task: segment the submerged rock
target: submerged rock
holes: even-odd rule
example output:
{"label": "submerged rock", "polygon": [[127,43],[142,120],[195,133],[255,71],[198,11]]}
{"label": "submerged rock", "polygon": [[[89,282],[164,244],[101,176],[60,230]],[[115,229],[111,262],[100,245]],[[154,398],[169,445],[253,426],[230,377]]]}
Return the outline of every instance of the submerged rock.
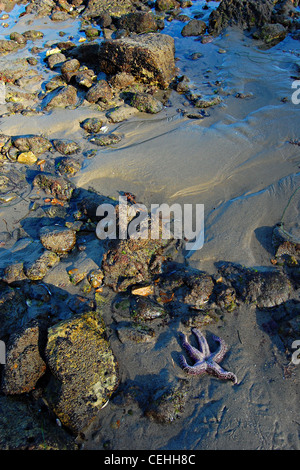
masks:
{"label": "submerged rock", "polygon": [[48,341],[46,349],[46,360],[52,374],[50,381],[46,389],[46,398],[51,408],[63,424],[73,432],[78,433],[91,423],[109,399],[119,383],[117,368],[117,363],[106,338],[105,325],[99,313],[90,312],[59,323],[48,330]]}
{"label": "submerged rock", "polygon": [[186,294],[184,298],[184,302],[190,306],[191,308],[200,309],[207,303],[209,299],[212,294],[214,286],[214,281],[213,283],[212,277],[205,273],[199,273],[199,274],[191,276],[186,278],[186,284],[189,290],[187,294]]}
{"label": "submerged rock", "polygon": [[157,33],[149,33],[125,38],[105,41],[101,44],[99,52],[99,65],[102,71],[110,75],[114,75],[120,72],[125,72],[131,74],[139,81],[159,86],[161,88],[167,88],[175,75],[174,39],[168,35]]}
{"label": "submerged rock", "polygon": [[46,365],[40,354],[41,342],[41,330],[38,324],[36,324],[26,327],[11,337],[7,346],[6,363],[4,367],[2,378],[1,391],[6,394],[13,395],[26,393],[34,389],[37,382],[44,374],[46,370]]}

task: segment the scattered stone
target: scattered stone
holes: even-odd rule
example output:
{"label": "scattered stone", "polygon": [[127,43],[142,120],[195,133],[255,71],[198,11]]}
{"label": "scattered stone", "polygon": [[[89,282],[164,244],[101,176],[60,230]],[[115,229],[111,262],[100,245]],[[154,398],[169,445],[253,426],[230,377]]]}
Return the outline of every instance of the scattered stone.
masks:
{"label": "scattered stone", "polygon": [[135,80],[135,79],[132,75],[125,72],[120,72],[112,77],[110,80],[111,87],[122,90],[134,84]]}
{"label": "scattered stone", "polygon": [[109,134],[95,135],[90,141],[94,144],[98,146],[106,146],[113,145],[121,141],[122,137],[120,135],[112,133],[113,134]]}
{"label": "scattered stone", "polygon": [[24,35],[17,32],[12,32],[10,35],[10,40],[17,42],[20,45],[25,45],[27,42],[26,36],[25,38]]}
{"label": "scattered stone", "polygon": [[11,40],[0,39],[0,53],[7,53],[12,52],[17,50],[19,46],[19,43],[15,41]]}
{"label": "scattered stone", "polygon": [[264,41],[266,45],[273,46],[284,40],[288,33],[287,29],[282,25],[277,23],[275,24],[267,24],[262,26],[261,30],[257,33],[253,34],[253,38],[260,39]]}
{"label": "scattered stone", "polygon": [[1,391],[5,394],[12,395],[27,393],[34,389],[38,380],[44,375],[46,369],[46,365],[40,354],[41,340],[41,330],[38,324],[26,327],[11,337],[7,346],[6,361],[3,372],[2,377]]}
{"label": "scattered stone", "polygon": [[211,277],[207,274],[203,273],[199,273],[198,275],[190,276],[192,277],[187,277],[186,282],[187,288],[188,286],[189,291],[184,297],[184,303],[188,304],[192,308],[197,309],[201,309],[209,300],[212,294],[214,286],[214,283]]}
{"label": "scattered stone", "polygon": [[138,113],[138,110],[129,105],[125,104],[123,105],[115,108],[109,111],[106,115],[110,122],[116,123],[121,122],[130,118]]}
{"label": "scattered stone", "polygon": [[199,36],[205,33],[206,29],[206,24],[204,21],[196,19],[192,19],[184,26],[181,32],[182,36],[186,37],[189,36]]}
{"label": "scattered stone", "polygon": [[3,281],[9,284],[11,284],[18,281],[22,281],[26,279],[27,279],[25,274],[24,271],[24,267],[23,262],[15,263],[13,263],[9,265],[4,269],[4,273],[2,277]]}
{"label": "scattered stone", "polygon": [[132,318],[135,322],[139,322],[150,321],[162,317],[166,315],[166,313],[163,307],[146,297],[137,298],[131,311]]}
{"label": "scattered stone", "polygon": [[86,95],[86,100],[91,103],[96,103],[100,101],[105,103],[110,102],[113,96],[111,88],[106,80],[99,80],[96,84],[89,89]]}
{"label": "scattered stone", "polygon": [[151,11],[146,12],[142,11],[136,11],[136,12],[128,14],[120,18],[118,25],[119,29],[123,29],[127,31],[132,32],[139,34],[144,33],[154,32],[158,30],[158,25],[154,15]]}
{"label": "scattered stone", "polygon": [[66,12],[62,11],[54,11],[51,16],[51,20],[55,22],[59,22],[66,21],[70,19],[70,15]]}
{"label": "scattered stone", "polygon": [[156,0],[155,4],[155,8],[156,10],[161,12],[163,11],[167,11],[171,10],[175,8],[179,8],[180,7],[180,3],[178,1],[174,0]]}
{"label": "scattered stone", "polygon": [[66,253],[70,251],[74,248],[76,241],[76,232],[65,227],[59,227],[55,226],[53,227],[43,227],[40,232],[40,239],[42,244],[46,249],[58,254],[62,254]]}
{"label": "scattered stone", "polygon": [[216,96],[210,99],[197,99],[194,104],[196,108],[205,108],[213,106],[215,106],[221,103],[222,99],[218,96]]}
{"label": "scattered stone", "polygon": [[85,34],[88,39],[94,39],[100,35],[100,33],[98,29],[96,28],[88,27],[90,28],[85,29]]}
{"label": "scattered stone", "polygon": [[122,16],[135,10],[131,0],[101,0],[101,2],[98,0],[89,0],[87,7],[83,14],[83,17],[88,19],[95,18],[100,18],[103,22],[103,17],[105,14],[111,17],[115,18],[119,18]]}
{"label": "scattered stone", "polygon": [[17,137],[12,137],[12,143],[19,151],[24,152],[31,152],[36,155],[40,155],[48,151],[53,147],[50,141],[44,137],[40,136],[19,136]]}
{"label": "scattered stone", "polygon": [[100,409],[104,406],[118,385],[118,377],[117,364],[106,338],[105,325],[99,313],[90,312],[59,323],[48,330],[48,341],[46,349],[46,360],[52,374],[50,381],[46,389],[46,400],[63,425],[76,434],[80,432],[94,420],[98,414]]}
{"label": "scattered stone", "polygon": [[88,276],[88,280],[92,287],[96,289],[100,287],[101,286],[103,282],[104,274],[102,270],[101,269],[97,269],[90,272]]}
{"label": "scattered stone", "polygon": [[80,71],[76,73],[75,78],[76,83],[81,86],[85,88],[91,88],[95,83],[95,79],[97,78],[93,70],[87,69],[86,70]]}
{"label": "scattered stone", "polygon": [[34,164],[37,160],[37,158],[34,154],[33,152],[29,151],[27,152],[23,152],[18,156],[17,161],[24,164],[30,165]]}
{"label": "scattered stone", "polygon": [[173,384],[166,390],[165,387],[158,390],[148,398],[150,402],[145,412],[145,415],[152,420],[162,424],[168,424],[181,417],[185,409],[185,405],[187,398],[188,386],[185,381],[178,381],[177,383]]}
{"label": "scattered stone", "polygon": [[99,52],[99,65],[102,71],[110,75],[115,75],[120,72],[125,72],[131,74],[139,81],[151,84],[156,85],[162,88],[167,88],[175,75],[174,39],[167,35],[158,33],[142,34],[137,36],[105,41],[101,44]]}
{"label": "scattered stone", "polygon": [[153,329],[145,325],[130,323],[125,325],[121,325],[117,327],[117,332],[119,340],[124,344],[128,343],[128,341],[133,342],[138,344],[143,343],[147,343],[152,342],[155,337],[155,333]]}
{"label": "scattered stone", "polygon": [[52,142],[55,149],[56,150],[60,153],[64,155],[70,155],[78,153],[81,149],[79,145],[74,141],[70,140],[54,139]]}
{"label": "scattered stone", "polygon": [[54,75],[56,76],[52,77],[48,83],[46,83],[45,87],[47,91],[51,91],[55,90],[64,86],[66,86],[66,83],[63,78],[59,75]]}
{"label": "scattered stone", "polygon": [[45,36],[44,35],[41,31],[33,30],[29,30],[25,32],[24,31],[23,35],[26,40],[31,40],[33,41],[37,39],[41,39]]}
{"label": "scattered stone", "polygon": [[59,256],[55,253],[51,251],[45,251],[42,255],[38,257],[35,261],[31,263],[27,263],[25,266],[25,274],[29,279],[34,281],[43,279],[46,275],[50,269],[57,265],[60,261]]}
{"label": "scattered stone", "polygon": [[130,100],[130,105],[142,112],[153,114],[155,114],[163,110],[163,104],[153,96],[149,94],[145,93],[135,93]]}
{"label": "scattered stone", "polygon": [[61,89],[55,90],[54,91],[54,96],[51,97],[45,106],[45,110],[50,110],[53,108],[65,108],[69,106],[75,106],[77,103],[78,98],[77,96],[77,92],[76,88],[71,85],[69,85]]}
{"label": "scattered stone", "polygon": [[69,175],[70,177],[75,176],[75,175],[81,168],[81,163],[77,160],[71,157],[65,157],[61,159],[60,159],[56,166],[57,170],[60,175]]}
{"label": "scattered stone", "polygon": [[49,55],[47,59],[49,68],[52,70],[53,69],[56,67],[61,67],[62,64],[67,60],[66,56],[62,53],[59,52],[54,54]]}
{"label": "scattered stone", "polygon": [[62,177],[57,177],[49,175],[43,174],[38,174],[33,181],[33,185],[42,189],[48,194],[50,194],[56,198],[65,201],[69,200],[71,197],[74,189],[74,185],[73,185],[67,180]]}
{"label": "scattered stone", "polygon": [[100,119],[96,117],[92,118],[88,118],[80,123],[81,127],[85,130],[90,133],[97,134],[100,130],[103,124],[103,121]]}

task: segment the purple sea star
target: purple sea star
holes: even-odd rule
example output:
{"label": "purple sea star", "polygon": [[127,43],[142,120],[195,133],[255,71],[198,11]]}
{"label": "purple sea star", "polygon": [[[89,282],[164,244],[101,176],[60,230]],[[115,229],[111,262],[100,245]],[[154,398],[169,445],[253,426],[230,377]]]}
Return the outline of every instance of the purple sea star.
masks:
{"label": "purple sea star", "polygon": [[193,347],[187,340],[186,336],[182,333],[183,341],[183,345],[189,356],[196,362],[192,366],[188,364],[184,356],[181,355],[180,360],[181,366],[186,373],[193,375],[202,375],[206,373],[215,376],[220,379],[227,380],[231,380],[235,385],[237,382],[237,376],[231,372],[226,371],[218,364],[224,357],[227,350],[227,347],[223,339],[213,335],[213,339],[220,343],[220,348],[215,352],[211,354],[209,346],[203,334],[195,328],[191,330],[195,335],[198,341],[200,349]]}

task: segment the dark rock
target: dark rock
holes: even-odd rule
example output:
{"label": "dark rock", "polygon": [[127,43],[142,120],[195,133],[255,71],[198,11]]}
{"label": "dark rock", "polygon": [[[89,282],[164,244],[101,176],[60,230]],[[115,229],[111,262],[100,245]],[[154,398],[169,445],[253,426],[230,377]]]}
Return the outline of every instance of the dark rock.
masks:
{"label": "dark rock", "polygon": [[286,275],[279,271],[264,271],[260,272],[250,269],[241,267],[231,263],[224,263],[219,266],[219,271],[224,278],[231,283],[232,287],[236,290],[238,300],[250,304],[257,306],[259,308],[269,308],[279,305],[288,300],[292,292],[291,283]]}
{"label": "dark rock", "polygon": [[2,280],[7,283],[10,284],[14,283],[18,281],[22,281],[26,279],[26,276],[24,272],[24,267],[23,262],[18,262],[10,264],[4,269],[4,273],[2,277]]}
{"label": "dark rock", "polygon": [[61,177],[57,177],[49,175],[43,174],[38,174],[33,181],[33,186],[36,186],[44,190],[48,194],[50,194],[56,198],[62,200],[69,200],[71,197],[74,189],[74,185],[73,185],[67,180]]}
{"label": "dark rock", "polygon": [[63,424],[73,432],[77,434],[93,421],[98,414],[100,409],[104,406],[118,385],[118,377],[117,364],[106,338],[106,332],[104,323],[99,313],[90,312],[59,323],[48,330],[48,341],[46,349],[46,361],[53,375],[46,390],[46,398],[51,408]]}
{"label": "dark rock", "polygon": [[199,36],[205,33],[206,29],[206,24],[203,20],[192,19],[184,26],[181,32],[182,36],[186,37],[187,36]]}
{"label": "dark rock", "polygon": [[60,67],[67,59],[65,55],[62,53],[58,52],[49,55],[47,61],[48,61],[48,65],[51,70],[55,68],[56,67]]}
{"label": "dark rock", "polygon": [[69,86],[54,91],[54,96],[51,97],[45,106],[45,110],[50,110],[53,108],[65,108],[69,106],[75,106],[77,103],[78,98],[77,96],[77,92],[76,88],[71,85],[67,85]]}
{"label": "dark rock", "polygon": [[61,67],[61,73],[64,74],[68,74],[73,72],[77,72],[80,67],[80,62],[76,59],[69,59],[64,62]]}
{"label": "dark rock", "polygon": [[135,78],[132,75],[125,72],[120,72],[112,77],[110,80],[110,83],[113,88],[116,88],[121,90],[131,86],[135,82]]}
{"label": "dark rock", "polygon": [[19,43],[15,41],[11,40],[0,39],[0,53],[7,53],[15,51],[19,48]]}
{"label": "dark rock", "polygon": [[167,315],[163,307],[146,297],[140,297],[136,299],[136,300],[132,308],[131,313],[132,318],[135,322],[146,321],[150,321],[155,319]]}
{"label": "dark rock", "polygon": [[71,177],[76,175],[75,174],[81,169],[81,163],[77,160],[71,157],[67,157],[60,159],[58,163],[56,165],[57,170],[60,175],[64,175],[65,174],[71,176]]}
{"label": "dark rock", "polygon": [[214,283],[211,277],[207,274],[203,273],[199,273],[198,275],[194,275],[186,278],[186,284],[188,288],[188,293],[184,297],[184,303],[188,304],[192,308],[197,309],[201,309],[209,300],[212,294],[214,286]]}
{"label": "dark rock", "polygon": [[184,412],[187,396],[188,387],[185,381],[179,381],[172,385],[167,389],[164,387],[158,390],[149,397],[150,402],[145,412],[145,416],[154,421],[161,424],[168,424],[181,417]]}
{"label": "dark rock", "polygon": [[163,104],[153,96],[149,94],[145,93],[135,93],[130,100],[129,104],[137,109],[141,112],[149,113],[151,114],[155,114],[163,110]]}
{"label": "dark rock", "polygon": [[93,118],[88,118],[80,123],[82,128],[88,132],[91,133],[95,133],[95,134],[99,132],[103,124],[103,121],[100,119],[95,117]]}
{"label": "dark rock", "polygon": [[1,286],[0,299],[0,338],[4,338],[13,332],[20,324],[27,311],[26,300],[21,290],[15,289],[8,286]]}
{"label": "dark rock", "polygon": [[113,94],[111,89],[107,81],[105,80],[99,80],[96,84],[89,89],[86,95],[86,100],[90,102],[91,103],[96,103],[99,101],[106,103],[109,102],[112,98]]}
{"label": "dark rock", "polygon": [[19,331],[11,337],[7,346],[6,361],[3,372],[2,378],[1,391],[6,394],[11,395],[27,393],[35,388],[37,382],[44,374],[46,370],[46,365],[40,354],[40,348],[42,345],[42,331],[37,323],[26,327]]}
{"label": "dark rock", "polygon": [[109,134],[95,135],[90,141],[94,144],[102,147],[112,145],[117,143],[121,141],[122,137],[120,135],[112,133],[113,134]]}
{"label": "dark rock", "polygon": [[117,331],[118,337],[121,343],[126,344],[129,342],[137,343],[138,344],[143,343],[147,343],[152,342],[155,337],[155,333],[153,329],[147,326],[135,323],[129,323],[125,324],[117,325]]}
{"label": "dark rock", "polygon": [[121,39],[103,41],[100,47],[99,54],[99,65],[102,71],[110,75],[115,75],[120,72],[125,72],[131,74],[139,81],[151,84],[156,85],[162,88],[167,88],[175,75],[174,39],[169,36],[158,33],[148,33],[139,35],[135,37],[129,37]]}
{"label": "dark rock", "polygon": [[209,33],[215,36],[219,35],[223,30],[229,26],[236,26],[244,30],[253,28],[254,27],[260,28],[267,23],[271,22],[273,8],[275,3],[271,0],[223,0],[219,5],[217,9],[212,12],[209,18],[209,25],[208,29]]}
{"label": "dark rock", "polygon": [[52,91],[62,87],[66,85],[66,83],[63,78],[59,75],[56,75],[50,79],[45,85],[46,90],[48,91]]}
{"label": "dark rock", "polygon": [[37,39],[41,39],[45,36],[44,35],[41,31],[33,30],[28,30],[23,33],[24,38],[27,40],[31,40],[33,41]]}
{"label": "dark rock", "polygon": [[25,36],[17,32],[12,32],[10,35],[10,40],[17,42],[20,45],[25,45],[27,42],[27,40]]}
{"label": "dark rock", "polygon": [[104,14],[108,14],[114,18],[118,18],[126,14],[134,11],[134,7],[131,0],[89,0],[87,7],[83,14],[83,18],[98,18],[96,17],[102,18]]}
{"label": "dark rock", "polygon": [[263,40],[267,45],[273,46],[285,39],[287,35],[288,31],[287,30],[283,25],[277,23],[275,24],[268,24],[264,25],[258,33],[252,36],[255,38]]}
{"label": "dark rock", "polygon": [[151,12],[136,11],[136,12],[125,15],[119,19],[118,24],[119,29],[124,29],[130,32],[134,32],[138,34],[143,33],[147,33],[157,31],[158,27],[157,22],[153,13]]}
{"label": "dark rock", "polygon": [[46,251],[34,261],[25,265],[25,273],[28,279],[36,281],[36,280],[42,280],[50,269],[58,264],[60,260],[59,256],[55,253],[51,251]]}
{"label": "dark rock", "polygon": [[50,141],[44,137],[40,136],[31,136],[25,137],[19,136],[21,137],[12,137],[12,143],[18,150],[22,152],[26,152],[31,151],[36,155],[40,155],[48,151],[53,147]]}
{"label": "dark rock", "polygon": [[43,412],[39,409],[40,401],[35,409],[32,403],[18,400],[14,397],[0,395],[0,449],[13,451],[20,450],[37,450],[41,451],[48,450],[78,450],[78,446],[75,443],[73,438],[61,427],[57,426],[57,423],[50,418],[48,412]]}
{"label": "dark rock", "polygon": [[72,230],[65,227],[59,227],[56,226],[52,227],[43,227],[40,232],[40,238],[41,242],[46,249],[58,254],[62,254],[66,253],[70,251],[74,248],[76,241],[76,232]]}
{"label": "dark rock", "polygon": [[78,71],[75,76],[75,80],[77,84],[85,88],[91,88],[95,83],[96,76],[93,70],[87,69],[86,70]]}
{"label": "dark rock", "polygon": [[54,139],[52,142],[55,149],[56,150],[60,153],[64,155],[70,155],[78,153],[80,150],[80,146],[74,141],[70,140]]}
{"label": "dark rock", "polygon": [[155,9],[159,11],[167,11],[171,10],[175,8],[179,8],[180,7],[180,3],[175,0],[156,0],[155,5]]}
{"label": "dark rock", "polygon": [[52,9],[56,7],[56,4],[54,0],[32,0],[26,7],[26,13],[31,13],[35,15],[37,17],[42,17],[49,16],[51,13]]}

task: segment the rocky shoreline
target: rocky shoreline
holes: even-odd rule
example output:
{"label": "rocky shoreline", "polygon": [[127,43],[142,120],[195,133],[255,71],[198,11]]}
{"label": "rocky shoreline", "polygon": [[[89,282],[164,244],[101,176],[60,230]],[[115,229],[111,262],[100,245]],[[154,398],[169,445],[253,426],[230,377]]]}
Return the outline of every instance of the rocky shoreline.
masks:
{"label": "rocky shoreline", "polygon": [[[236,26],[251,33],[263,47],[271,47],[290,33],[296,38],[300,19],[296,1],[250,1],[246,10],[243,0],[223,1],[210,15],[208,24],[198,18],[183,17],[181,10],[193,5],[190,0],[122,1],[45,0],[29,2],[25,13],[39,18],[50,17],[53,23],[78,18],[87,41],[77,46],[70,39],[41,48],[33,43],[43,38],[43,32],[34,30],[11,34],[10,40],[0,40],[1,80],[5,85],[8,111],[3,118],[13,114],[42,116],[57,108],[74,109],[88,105],[96,115],[79,122],[90,149],[84,156],[79,142],[65,139],[49,139],[41,135],[0,135],[0,200],[3,205],[11,203],[27,190],[30,202],[27,213],[14,231],[1,232],[0,275],[0,303],[1,307],[0,338],[7,345],[6,364],[1,365],[0,424],[0,449],[80,449],[85,431],[110,400],[116,404],[132,399],[137,402],[144,416],[157,423],[170,424],[183,414],[188,397],[187,382],[181,379],[159,389],[149,398],[142,390],[132,389],[122,382],[122,374],[110,343],[112,328],[121,343],[151,344],[175,322],[188,331],[192,327],[204,329],[247,307],[250,313],[261,310],[269,312],[270,320],[263,326],[268,335],[278,335],[289,355],[292,342],[300,337],[299,289],[300,285],[300,242],[289,236],[281,223],[274,227],[272,240],[273,252],[269,268],[259,270],[227,262],[218,262],[215,275],[190,268],[182,258],[182,246],[175,240],[125,240],[114,242],[98,240],[96,233],[97,222],[96,209],[101,203],[110,203],[117,207],[118,203],[102,194],[77,188],[72,179],[80,170],[86,158],[92,158],[96,148],[118,145],[125,137],[117,132],[106,133],[105,126],[110,123],[120,123],[139,113],[158,114],[167,105],[170,89],[184,96],[188,104],[181,112],[190,119],[204,119],[208,114],[207,109],[219,105],[223,98],[222,94],[203,97],[190,87],[189,79],[176,68],[174,39],[162,33],[164,22],[178,19],[183,22],[182,36],[196,36],[205,44],[229,26]],[[31,56],[25,59],[4,60],[27,45],[32,40]],[[54,74],[47,82],[38,70],[36,57],[45,52],[44,68]],[[106,38],[101,44],[93,40],[101,34]],[[106,74],[106,78],[97,79],[99,72]]]}

